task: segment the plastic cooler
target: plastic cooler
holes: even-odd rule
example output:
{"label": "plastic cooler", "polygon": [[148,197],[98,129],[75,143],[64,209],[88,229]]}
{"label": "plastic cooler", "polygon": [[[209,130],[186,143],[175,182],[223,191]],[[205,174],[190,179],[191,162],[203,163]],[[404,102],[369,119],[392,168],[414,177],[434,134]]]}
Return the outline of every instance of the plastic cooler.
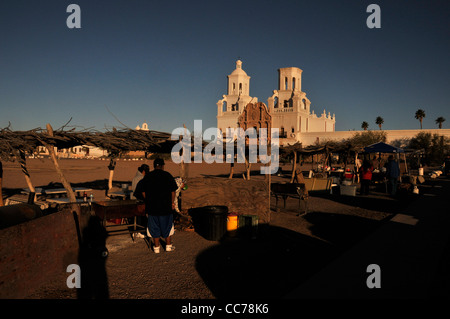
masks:
{"label": "plastic cooler", "polygon": [[240,215],[239,218],[239,233],[244,237],[249,237],[253,239],[256,238],[258,229],[259,218],[258,215]]}

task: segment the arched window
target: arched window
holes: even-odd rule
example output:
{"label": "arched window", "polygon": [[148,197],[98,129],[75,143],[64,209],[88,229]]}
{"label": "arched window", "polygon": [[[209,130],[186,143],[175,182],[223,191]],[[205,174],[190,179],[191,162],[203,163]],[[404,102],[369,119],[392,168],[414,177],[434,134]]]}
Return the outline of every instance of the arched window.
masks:
{"label": "arched window", "polygon": [[285,77],[285,90],[288,90],[288,79],[289,78]]}
{"label": "arched window", "polygon": [[239,94],[242,94],[242,83],[239,83]]}
{"label": "arched window", "polygon": [[227,103],[228,102],[224,101],[222,107],[222,111],[225,112],[227,111]]}
{"label": "arched window", "polygon": [[278,104],[278,97],[275,97],[274,100],[274,108],[278,108],[279,107]]}
{"label": "arched window", "polygon": [[296,82],[295,80],[296,80],[294,76],[292,79],[292,90],[295,90],[295,86]]}

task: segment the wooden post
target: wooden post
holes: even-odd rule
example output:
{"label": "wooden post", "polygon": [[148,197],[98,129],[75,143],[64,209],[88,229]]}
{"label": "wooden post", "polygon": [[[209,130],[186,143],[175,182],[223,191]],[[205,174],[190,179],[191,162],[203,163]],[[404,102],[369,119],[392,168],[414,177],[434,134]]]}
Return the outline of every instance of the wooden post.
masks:
{"label": "wooden post", "polygon": [[[30,193],[36,193],[35,190],[34,186],[32,184],[29,173],[27,169],[26,162],[26,156],[23,150],[19,150],[18,153],[18,157],[16,154],[16,157],[21,166],[22,172],[24,173],[26,182],[30,191]],[[36,199],[36,198],[37,197],[33,198]]]}
{"label": "wooden post", "polygon": [[229,179],[232,179],[234,174],[234,162],[233,162],[231,163],[230,164],[230,172]]}
{"label": "wooden post", "polygon": [[245,157],[246,173],[246,180],[250,180],[251,162],[250,164],[249,160]]}
{"label": "wooden post", "polygon": [[[182,147],[181,151],[182,153],[180,165],[180,175],[184,181],[185,178],[186,170],[185,170],[184,155],[184,150]],[[185,134],[186,136],[186,128],[185,124],[183,124]],[[180,144],[182,142],[182,138],[180,135],[179,140]]]}
{"label": "wooden post", "polygon": [[295,176],[296,169],[297,157],[297,152],[298,151],[294,150],[294,154],[293,165],[292,170],[290,183],[293,183]]}
{"label": "wooden post", "polygon": [[[406,155],[407,154],[403,153],[404,155],[405,170],[405,173],[408,174],[408,170],[407,166]],[[0,185],[1,187],[1,183]]]}
{"label": "wooden post", "polygon": [[355,164],[356,170],[355,168],[356,173],[356,177],[357,183],[360,183],[360,167],[357,165],[358,161],[358,152],[355,151]]}
{"label": "wooden post", "polygon": [[[45,145],[48,150],[54,165],[57,173],[65,189],[66,189],[69,200],[72,203],[76,203],[76,199],[75,194],[70,184],[65,177],[59,165],[54,148],[52,145]],[[48,135],[53,136],[54,136],[53,130],[50,124],[46,124]]]}
{"label": "wooden post", "polygon": [[[182,146],[181,150],[181,154],[180,171],[180,175],[183,180],[187,180],[186,164],[184,161],[184,150]],[[187,128],[186,128],[185,124],[183,124],[184,130],[184,136],[186,136],[186,132]],[[179,136],[179,141],[181,144],[183,139],[184,141],[184,137]],[[190,156],[191,156],[190,152],[189,155]],[[194,138],[195,140],[195,137]]]}
{"label": "wooden post", "polygon": [[113,179],[114,171],[116,164],[116,160],[115,155],[111,155],[110,162],[110,163],[108,166],[109,171],[108,188],[108,193],[112,188],[112,183]]}

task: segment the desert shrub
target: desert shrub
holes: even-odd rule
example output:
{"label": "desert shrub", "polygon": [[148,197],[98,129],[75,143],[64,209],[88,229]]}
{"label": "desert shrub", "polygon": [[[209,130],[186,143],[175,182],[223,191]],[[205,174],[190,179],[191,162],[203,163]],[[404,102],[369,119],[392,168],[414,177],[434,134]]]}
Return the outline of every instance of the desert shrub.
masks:
{"label": "desert shrub", "polygon": [[370,131],[356,132],[348,141],[353,145],[357,145],[363,147],[371,145],[380,142],[386,142],[387,138],[387,135],[385,131],[374,131],[368,130]]}
{"label": "desert shrub", "polygon": [[445,157],[450,154],[450,139],[435,133],[436,134],[432,134],[428,132],[420,132],[410,140],[408,148],[415,150],[423,150],[424,152],[423,162],[427,165],[441,165]]}

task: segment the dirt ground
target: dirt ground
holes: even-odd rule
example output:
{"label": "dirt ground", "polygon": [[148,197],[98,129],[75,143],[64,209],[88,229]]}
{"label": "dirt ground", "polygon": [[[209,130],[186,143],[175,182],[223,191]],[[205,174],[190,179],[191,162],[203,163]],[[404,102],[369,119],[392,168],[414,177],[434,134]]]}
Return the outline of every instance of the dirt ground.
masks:
{"label": "dirt ground", "polygon": [[[156,254],[150,249],[148,241],[140,238],[133,241],[129,233],[108,236],[106,243],[109,254],[90,269],[89,278],[95,278],[88,283],[89,291],[83,295],[75,289],[70,289],[66,287],[67,272],[28,297],[32,299],[68,299],[83,298],[140,299],[205,299],[249,297],[254,298],[281,298],[393,216],[407,208],[409,199],[393,199],[380,192],[374,192],[370,195],[352,197],[327,194],[313,194],[308,201],[308,213],[299,216],[298,200],[288,199],[286,208],[282,208],[282,200],[275,208],[275,199],[271,200],[270,223],[259,225],[256,238],[252,239],[246,233],[226,237],[220,241],[207,240],[194,231],[176,231],[173,237],[175,251]],[[105,188],[109,174],[108,161],[63,159],[60,164],[67,179],[74,185],[92,186],[95,200],[105,199]],[[27,164],[34,187],[53,185],[60,183],[52,163],[47,159],[29,159]],[[7,197],[27,187],[23,174],[18,163],[4,162],[3,195]],[[209,178],[213,176],[227,178],[229,171],[229,164],[189,164],[188,171],[190,178]],[[119,188],[122,182],[131,182],[138,167],[145,162],[151,165],[152,161],[131,161],[119,160],[114,171],[114,186]],[[284,176],[273,176],[273,181],[289,181],[290,165],[282,166]],[[165,169],[177,177],[180,172],[179,166],[168,161]],[[237,179],[244,171],[244,164],[237,164],[234,171]],[[264,176],[255,175],[251,178],[264,180]]]}

